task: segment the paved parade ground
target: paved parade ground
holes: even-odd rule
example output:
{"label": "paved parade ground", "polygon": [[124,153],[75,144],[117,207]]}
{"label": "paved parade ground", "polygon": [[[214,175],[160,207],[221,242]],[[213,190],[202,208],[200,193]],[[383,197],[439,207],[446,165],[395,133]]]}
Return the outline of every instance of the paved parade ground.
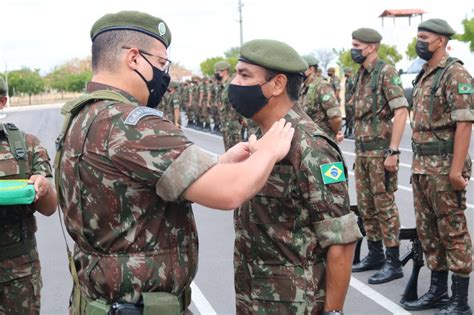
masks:
{"label": "paved parade ground", "polygon": [[[191,309],[195,314],[235,314],[232,264],[234,233],[232,211],[218,211],[194,204],[194,209],[200,241],[200,256],[198,273],[193,285],[193,303]],[[43,286],[42,293],[42,315],[67,314],[68,300],[72,286],[72,280],[68,271],[65,246],[57,214],[49,218],[37,214],[38,228],[37,237],[42,269]],[[399,306],[398,302],[411,273],[411,261],[404,268],[405,277],[387,284],[375,285],[367,285],[367,279],[374,271],[353,274],[345,308],[345,314],[411,314]],[[0,120],[0,122],[13,122],[22,130],[36,135],[46,147],[52,160],[55,153],[54,142],[62,125],[62,117],[59,111],[59,105],[47,105],[5,110],[6,117]],[[415,221],[411,186],[409,182],[412,153],[410,144],[411,130],[408,124],[402,141],[401,148],[399,179],[399,188],[396,194],[396,199],[400,212],[402,227],[415,227]],[[190,129],[184,129],[185,134],[194,142],[206,150],[215,154],[223,153],[222,137]],[[352,169],[354,158],[354,142],[349,139],[340,144],[350,171],[350,195],[352,204],[356,203],[354,179]],[[466,212],[471,237],[474,232],[474,180],[470,179],[467,195],[468,208]],[[419,280],[419,294],[425,293],[429,285],[429,271],[423,266]],[[470,285],[469,295],[471,307],[474,307],[474,285]],[[409,249],[409,242],[403,241],[400,251],[402,255]],[[471,141],[470,154],[474,156],[474,141]],[[366,254],[366,244],[364,240],[362,256]],[[430,314],[434,312],[415,312],[412,314]]]}

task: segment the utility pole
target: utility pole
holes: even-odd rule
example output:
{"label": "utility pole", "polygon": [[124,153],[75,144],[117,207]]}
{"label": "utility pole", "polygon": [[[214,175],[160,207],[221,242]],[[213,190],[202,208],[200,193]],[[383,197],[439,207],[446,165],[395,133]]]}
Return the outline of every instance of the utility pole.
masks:
{"label": "utility pole", "polygon": [[238,11],[239,9],[239,15],[240,33],[240,46],[242,46],[243,42],[243,24],[242,13],[242,9],[243,5],[241,0],[239,0]]}

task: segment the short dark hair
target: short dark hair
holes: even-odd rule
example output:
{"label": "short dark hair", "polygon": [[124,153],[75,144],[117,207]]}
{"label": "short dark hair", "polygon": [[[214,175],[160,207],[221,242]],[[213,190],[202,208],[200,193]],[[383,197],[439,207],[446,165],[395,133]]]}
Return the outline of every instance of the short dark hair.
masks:
{"label": "short dark hair", "polygon": [[127,30],[118,30],[116,31],[109,31],[99,34],[94,40],[92,44],[92,66],[94,73],[100,70],[113,71],[116,67],[118,59],[122,51],[124,46],[129,47],[136,47],[145,50],[149,50],[153,41],[151,37],[139,32]]}
{"label": "short dark hair", "polygon": [[268,81],[275,77],[276,75],[281,74],[285,75],[287,78],[287,83],[286,90],[289,97],[292,101],[298,101],[300,88],[303,82],[303,78],[302,74],[298,73],[291,73],[279,72],[267,69],[265,69],[266,71],[265,80]]}

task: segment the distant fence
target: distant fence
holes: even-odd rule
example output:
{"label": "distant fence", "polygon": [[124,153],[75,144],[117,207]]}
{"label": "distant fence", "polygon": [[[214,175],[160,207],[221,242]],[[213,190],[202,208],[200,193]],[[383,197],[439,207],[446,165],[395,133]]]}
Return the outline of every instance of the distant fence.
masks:
{"label": "distant fence", "polygon": [[[57,103],[66,102],[67,100],[75,98],[81,95],[81,93],[43,93],[45,94],[31,95],[31,105],[44,104]],[[23,95],[19,96],[10,96],[9,101],[11,107],[17,106],[30,105],[30,99],[28,95]]]}

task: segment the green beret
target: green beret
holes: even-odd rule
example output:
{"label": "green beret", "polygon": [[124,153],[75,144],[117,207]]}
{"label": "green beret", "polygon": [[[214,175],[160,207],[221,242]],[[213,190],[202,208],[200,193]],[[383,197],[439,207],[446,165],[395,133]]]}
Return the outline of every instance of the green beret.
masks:
{"label": "green beret", "polygon": [[382,37],[380,33],[373,29],[367,28],[360,28],[352,32],[352,38],[360,41],[366,43],[380,43],[382,39]]}
{"label": "green beret", "polygon": [[8,89],[5,81],[3,77],[0,77],[0,95],[3,96],[7,95],[7,91]]}
{"label": "green beret", "polygon": [[177,89],[179,87],[179,83],[175,81],[172,81],[170,82],[168,87],[171,88]]}
{"label": "green beret", "polygon": [[352,68],[347,68],[349,67],[345,68],[344,69],[344,73],[352,73]]}
{"label": "green beret", "polygon": [[305,60],[309,67],[310,66],[316,66],[320,63],[319,62],[313,55],[305,55],[307,56],[303,56],[304,61]]}
{"label": "green beret", "polygon": [[160,18],[149,15],[149,14],[136,11],[122,11],[114,14],[107,14],[105,15],[95,22],[91,29],[90,34],[92,41],[100,34],[108,31],[119,30],[128,30],[140,32],[150,36],[159,40],[167,47],[171,44],[171,33],[166,23]]}
{"label": "green beret", "polygon": [[285,43],[276,40],[259,39],[250,41],[243,44],[240,50],[240,56],[239,60],[245,62],[260,66],[270,70],[279,71],[287,73],[301,73],[308,69],[308,65],[304,59],[291,47]]}
{"label": "green beret", "polygon": [[455,34],[455,32],[451,26],[444,20],[440,19],[429,19],[419,24],[418,29],[418,31],[425,31],[434,33],[450,37]]}
{"label": "green beret", "polygon": [[226,61],[222,60],[223,61],[218,61],[218,62],[214,64],[214,70],[217,71],[227,70],[230,69],[231,65]]}
{"label": "green beret", "polygon": [[333,67],[331,67],[327,69],[327,72],[335,72],[335,68]]}

